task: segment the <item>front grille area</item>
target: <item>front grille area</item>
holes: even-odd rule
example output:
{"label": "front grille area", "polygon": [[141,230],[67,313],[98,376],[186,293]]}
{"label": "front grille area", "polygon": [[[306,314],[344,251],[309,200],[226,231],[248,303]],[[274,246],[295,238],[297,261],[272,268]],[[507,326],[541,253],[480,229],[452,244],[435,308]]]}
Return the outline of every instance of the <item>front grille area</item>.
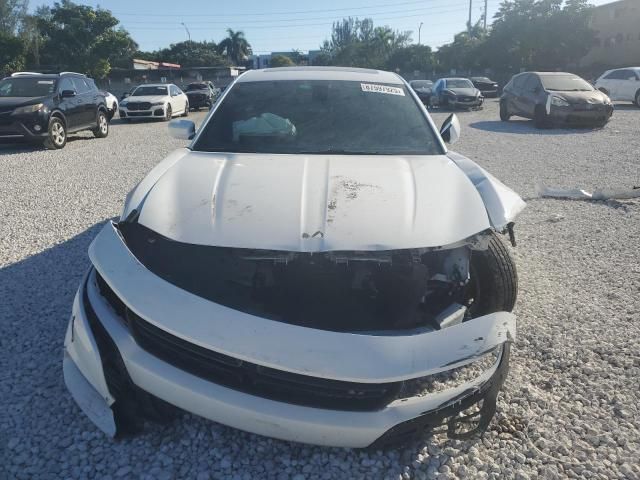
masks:
{"label": "front grille area", "polygon": [[145,116],[149,116],[150,114],[151,113],[147,111],[141,112],[131,112],[131,111],[127,113],[127,116],[134,117]]}
{"label": "front grille area", "polygon": [[376,384],[368,384],[331,380],[286,372],[243,361],[196,345],[175,336],[149,323],[127,308],[97,272],[96,277],[100,292],[117,314],[121,316],[127,324],[135,340],[141,348],[160,359],[178,368],[211,382],[249,394],[282,402],[318,408],[355,411],[375,411],[383,408],[396,398],[401,390],[403,382]]}
{"label": "front grille area", "polygon": [[128,102],[126,106],[128,110],[133,111],[151,110],[151,103],[149,102]]}

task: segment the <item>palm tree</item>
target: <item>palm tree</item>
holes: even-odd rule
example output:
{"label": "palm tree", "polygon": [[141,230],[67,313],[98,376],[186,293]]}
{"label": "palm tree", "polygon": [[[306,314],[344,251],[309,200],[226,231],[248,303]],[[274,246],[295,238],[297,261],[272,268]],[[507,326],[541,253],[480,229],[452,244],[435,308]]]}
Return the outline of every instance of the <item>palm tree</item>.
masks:
{"label": "palm tree", "polygon": [[228,36],[218,44],[218,53],[226,55],[231,61],[237,65],[247,60],[249,55],[251,54],[251,47],[244,36],[244,32],[240,31],[233,31],[231,28],[227,29]]}

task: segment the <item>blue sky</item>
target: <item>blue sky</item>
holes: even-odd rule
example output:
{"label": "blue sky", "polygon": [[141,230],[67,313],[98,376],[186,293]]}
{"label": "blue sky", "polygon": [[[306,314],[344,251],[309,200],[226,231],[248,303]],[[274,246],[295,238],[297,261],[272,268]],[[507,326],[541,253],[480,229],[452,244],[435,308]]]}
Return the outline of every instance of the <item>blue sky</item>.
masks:
{"label": "blue sky", "polygon": [[[393,2],[378,0],[328,0],[311,2],[302,0],[246,0],[242,2],[213,2],[209,0],[189,0],[183,3],[172,0],[74,0],[78,3],[110,9],[138,43],[142,50],[152,50],[187,39],[187,33],[181,23],[185,22],[193,40],[219,40],[224,37],[226,28],[244,31],[256,54],[295,49],[304,51],[317,48],[330,34],[332,21],[348,16],[373,18],[375,25],[386,25],[398,30],[412,30],[414,43],[418,43],[418,26],[422,22],[421,43],[436,47],[451,41],[454,34],[464,29],[468,18],[469,0],[400,0]],[[473,0],[472,17],[474,22],[481,17],[485,0]],[[490,20],[500,4],[500,0],[487,0]],[[53,0],[31,0],[31,9],[43,4],[53,5]],[[598,5],[611,2],[609,0],[591,0],[592,4]]]}

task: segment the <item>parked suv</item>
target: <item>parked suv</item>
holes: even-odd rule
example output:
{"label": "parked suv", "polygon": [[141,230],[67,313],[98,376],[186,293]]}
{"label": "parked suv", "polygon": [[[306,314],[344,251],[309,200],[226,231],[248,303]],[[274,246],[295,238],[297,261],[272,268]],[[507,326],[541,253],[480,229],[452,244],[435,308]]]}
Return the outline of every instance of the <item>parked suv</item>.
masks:
{"label": "parked suv", "polygon": [[202,82],[195,82],[188,84],[185,90],[184,90],[189,100],[189,105],[191,109],[198,110],[203,107],[207,108],[211,108],[215,101],[216,95],[216,90],[213,84],[207,80]]}
{"label": "parked suv", "polygon": [[104,96],[97,88],[93,80],[81,74],[69,72],[63,72],[59,74],[43,74],[27,72],[18,72],[0,81],[0,140],[5,139],[17,140],[22,139],[43,144],[47,149],[62,149],[66,144],[68,134],[84,130],[91,130],[97,138],[107,137],[109,130],[109,120]]}
{"label": "parked suv", "polygon": [[596,82],[595,87],[607,95],[614,101],[632,101],[636,106],[640,107],[640,67],[625,68],[606,71]]}

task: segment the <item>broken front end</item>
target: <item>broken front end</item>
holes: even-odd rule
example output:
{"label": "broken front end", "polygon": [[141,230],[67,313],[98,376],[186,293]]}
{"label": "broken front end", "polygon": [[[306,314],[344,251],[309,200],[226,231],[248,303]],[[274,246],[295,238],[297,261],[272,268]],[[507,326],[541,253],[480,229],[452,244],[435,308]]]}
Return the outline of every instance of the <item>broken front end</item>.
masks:
{"label": "broken front end", "polygon": [[351,447],[383,446],[407,440],[428,428],[445,424],[450,437],[466,437],[486,429],[495,411],[497,394],[507,375],[510,343],[515,336],[515,318],[511,313],[517,294],[516,269],[503,242],[490,229],[449,247],[376,251],[293,252],[194,245],[171,240],[134,221],[106,225],[89,249],[93,266],[79,292],[66,341],[65,379],[78,404],[105,432],[114,435],[139,429],[144,418],[163,418],[169,404],[250,432],[306,443]]}

